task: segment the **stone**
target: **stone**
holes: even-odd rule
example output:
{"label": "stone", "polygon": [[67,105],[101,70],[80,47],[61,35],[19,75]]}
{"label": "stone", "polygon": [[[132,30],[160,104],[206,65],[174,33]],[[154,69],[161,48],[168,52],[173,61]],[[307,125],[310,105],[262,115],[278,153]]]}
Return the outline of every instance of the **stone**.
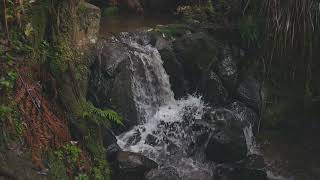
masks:
{"label": "stone", "polygon": [[178,39],[173,42],[173,47],[177,60],[182,64],[184,72],[185,78],[189,83],[191,92],[187,93],[192,93],[196,92],[199,88],[201,84],[201,80],[204,74],[209,71],[212,66],[217,60],[218,51],[217,42],[208,35],[202,32],[197,32],[199,33],[188,34]]}
{"label": "stone", "polygon": [[220,55],[219,61],[217,66],[216,68],[217,73],[222,80],[224,84],[228,89],[231,93],[236,87],[237,83],[239,74],[238,73],[238,69],[236,61],[232,53],[232,50],[228,47],[224,47],[222,50],[222,55]]}
{"label": "stone", "polygon": [[163,65],[165,69],[169,76],[172,92],[173,90],[176,99],[182,98],[183,97],[187,95],[188,87],[187,81],[185,79],[184,71],[183,66],[177,59],[175,54],[171,48],[164,48],[160,50],[159,51],[161,55],[161,56],[164,63]]}
{"label": "stone", "polygon": [[107,153],[107,156],[108,160],[113,161],[115,158],[115,156],[121,149],[117,143],[117,139],[111,129],[107,128],[106,128],[102,130],[102,135],[103,145],[106,149]]}
{"label": "stone", "polygon": [[240,102],[236,101],[230,104],[228,108],[232,111],[234,112],[234,113],[241,122],[242,122],[243,126],[249,126],[256,127],[258,124],[259,117],[256,112],[252,109],[248,107],[244,104]]}
{"label": "stone", "polygon": [[212,71],[208,72],[203,79],[202,92],[205,100],[211,104],[213,106],[226,104],[228,100],[228,92],[224,86],[223,86],[222,82],[218,76],[217,75],[217,74]]}
{"label": "stone", "polygon": [[240,133],[235,133],[229,130],[223,129],[225,130],[219,130],[210,136],[208,143],[205,148],[206,159],[213,161],[217,163],[224,163],[235,162],[240,160],[246,157],[248,150],[246,142],[246,140],[243,133],[239,134]]}
{"label": "stone", "polygon": [[261,92],[261,85],[255,78],[251,77],[248,77],[241,81],[237,89],[237,98],[242,102],[248,106],[252,108],[256,111],[259,112],[263,98],[263,92]]}
{"label": "stone", "polygon": [[116,160],[116,178],[114,179],[129,180],[141,180],[144,178],[144,174],[153,169],[158,167],[157,163],[142,155],[137,153],[122,151],[121,151],[117,153]]}
{"label": "stone", "polygon": [[138,116],[134,100],[132,96],[131,79],[130,80],[131,75],[129,70],[130,66],[130,55],[126,46],[122,45],[124,44],[102,41],[98,43],[97,54],[95,58],[95,62],[92,66],[91,69],[89,85],[88,97],[92,102],[100,107],[108,107],[112,106],[117,112],[121,114],[124,119],[124,123],[127,128],[129,128],[138,123]]}
{"label": "stone", "polygon": [[91,4],[84,2],[80,2],[77,7],[78,23],[74,32],[74,38],[76,42],[76,45],[83,48],[91,44],[95,44],[97,42],[97,38],[99,31],[100,27],[100,23],[101,13],[100,8],[97,7]]}

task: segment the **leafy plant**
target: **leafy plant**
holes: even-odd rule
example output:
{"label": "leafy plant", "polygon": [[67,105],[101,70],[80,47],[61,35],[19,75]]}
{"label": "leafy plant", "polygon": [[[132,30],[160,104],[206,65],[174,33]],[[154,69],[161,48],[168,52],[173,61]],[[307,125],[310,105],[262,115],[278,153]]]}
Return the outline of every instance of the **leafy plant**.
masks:
{"label": "leafy plant", "polygon": [[1,105],[0,108],[0,120],[3,121],[4,121],[4,120],[8,115],[9,114],[13,111],[12,108],[11,108],[7,106]]}
{"label": "leafy plant", "polygon": [[75,180],[89,180],[89,179],[88,175],[84,174],[78,174],[75,178]]}
{"label": "leafy plant", "polygon": [[[70,144],[66,144],[68,145],[65,145],[62,149],[63,154],[67,161],[72,164],[75,164],[79,158],[81,153],[82,152],[80,148],[75,145]],[[61,153],[60,154],[61,156]]]}
{"label": "leafy plant", "polygon": [[11,71],[7,73],[5,77],[1,77],[0,80],[0,90],[12,90],[14,86],[17,76],[17,73],[13,71]]}
{"label": "leafy plant", "polygon": [[122,121],[122,117],[117,113],[114,111],[110,109],[105,109],[105,110],[98,108],[97,108],[90,102],[85,102],[84,105],[84,110],[82,114],[82,117],[85,118],[90,118],[97,121],[99,123],[105,124],[106,123],[109,121],[112,121],[118,124],[123,125]]}

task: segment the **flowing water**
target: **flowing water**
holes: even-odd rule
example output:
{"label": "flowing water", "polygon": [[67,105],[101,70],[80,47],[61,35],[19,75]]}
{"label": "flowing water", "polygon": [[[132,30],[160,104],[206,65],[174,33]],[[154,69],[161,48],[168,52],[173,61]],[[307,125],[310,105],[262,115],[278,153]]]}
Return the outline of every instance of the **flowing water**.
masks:
{"label": "flowing water", "polygon": [[148,42],[148,37],[141,33],[122,33],[115,38],[119,43],[123,43],[130,47],[130,51],[134,58],[130,58],[132,75],[132,85],[133,97],[137,111],[139,115],[139,119],[140,125],[138,125],[131,130],[119,136],[118,137],[118,143],[123,150],[141,153],[154,160],[162,166],[166,166],[174,167],[184,179],[188,179],[195,171],[209,174],[208,179],[210,176],[210,172],[208,164],[202,162],[201,155],[194,156],[190,156],[189,148],[194,142],[194,138],[191,128],[191,124],[195,121],[201,119],[206,107],[200,96],[189,96],[184,99],[176,100],[170,86],[169,77],[165,71],[161,57],[157,49],[151,46]]}

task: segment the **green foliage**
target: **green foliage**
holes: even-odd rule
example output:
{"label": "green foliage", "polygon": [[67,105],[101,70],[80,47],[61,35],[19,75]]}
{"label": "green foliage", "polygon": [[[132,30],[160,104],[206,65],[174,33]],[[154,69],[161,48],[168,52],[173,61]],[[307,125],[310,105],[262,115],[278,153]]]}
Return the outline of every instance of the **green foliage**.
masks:
{"label": "green foliage", "polygon": [[91,170],[91,173],[95,180],[109,180],[111,175],[111,172],[110,167],[106,159],[106,150],[101,144],[101,142],[98,142],[96,138],[95,140],[95,135],[96,137],[97,133],[96,129],[90,129],[90,135],[85,137],[86,146],[88,150],[92,156],[93,160],[93,166]]}
{"label": "green foliage", "polygon": [[86,174],[82,174],[84,173],[77,175],[75,178],[75,180],[89,180],[89,176]]}
{"label": "green foliage", "polygon": [[51,51],[48,52],[50,53],[49,58],[50,68],[54,75],[58,76],[67,71],[69,66],[75,58],[76,55],[75,52],[65,40],[59,40],[56,46],[55,44],[53,48]]}
{"label": "green foliage", "polygon": [[71,164],[75,164],[79,158],[81,153],[82,152],[80,148],[75,145],[70,144],[66,144],[61,150],[55,152],[55,154],[59,159],[63,159],[67,161],[67,162]]}
{"label": "green foliage", "polygon": [[117,113],[114,111],[110,109],[102,110],[104,109],[97,108],[90,102],[84,102],[83,105],[82,117],[84,118],[88,118],[93,120],[97,123],[100,124],[104,124],[104,125],[108,123],[108,121],[111,121],[121,125],[123,125],[122,121],[122,117]]}
{"label": "green foliage", "polygon": [[8,118],[8,117],[11,113],[13,111],[12,108],[8,107],[9,106],[0,105],[0,121],[3,122],[4,122],[5,119]]}
{"label": "green foliage", "polygon": [[119,11],[118,7],[106,7],[108,8],[104,8],[103,11],[102,15],[105,16],[115,16],[119,15]]}
{"label": "green foliage", "polygon": [[65,180],[69,179],[66,173],[66,167],[63,160],[63,155],[62,151],[57,151],[53,153],[52,152],[48,152],[47,162],[46,162],[49,169],[48,174],[49,179],[54,179]]}
{"label": "green foliage", "polygon": [[13,71],[11,71],[7,73],[5,77],[0,77],[0,90],[10,91],[11,90],[14,88],[15,82],[17,77],[17,73]]}

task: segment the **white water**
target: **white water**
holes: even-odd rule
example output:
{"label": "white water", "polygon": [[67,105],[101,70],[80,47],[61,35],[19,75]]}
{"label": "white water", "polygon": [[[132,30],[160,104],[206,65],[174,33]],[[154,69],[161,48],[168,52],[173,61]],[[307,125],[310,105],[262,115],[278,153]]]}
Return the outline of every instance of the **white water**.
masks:
{"label": "white water", "polygon": [[[119,39],[122,43],[126,44],[130,47],[131,51],[130,61],[132,74],[131,78],[133,83],[131,84],[133,93],[134,100],[139,117],[138,117],[140,122],[144,122],[151,118],[160,106],[167,104],[174,101],[174,95],[171,89],[168,75],[166,74],[160,54],[157,49],[146,43],[148,37],[126,33],[121,33]],[[142,41],[139,44],[138,41]]]}
{"label": "white water", "polygon": [[160,55],[157,49],[149,45],[147,36],[122,33],[117,40],[129,46],[131,57],[131,70],[133,74],[132,85],[134,101],[139,114],[140,124],[129,131],[117,137],[119,146],[125,151],[138,152],[154,160],[162,166],[170,166],[175,168],[184,179],[192,178],[192,172],[203,173],[209,172],[209,168],[207,164],[201,162],[199,158],[195,159],[188,156],[187,150],[194,140],[187,123],[193,123],[187,121],[193,121],[201,118],[206,107],[200,96],[190,96],[184,99],[176,100],[170,86],[169,78],[163,67],[163,63]]}

